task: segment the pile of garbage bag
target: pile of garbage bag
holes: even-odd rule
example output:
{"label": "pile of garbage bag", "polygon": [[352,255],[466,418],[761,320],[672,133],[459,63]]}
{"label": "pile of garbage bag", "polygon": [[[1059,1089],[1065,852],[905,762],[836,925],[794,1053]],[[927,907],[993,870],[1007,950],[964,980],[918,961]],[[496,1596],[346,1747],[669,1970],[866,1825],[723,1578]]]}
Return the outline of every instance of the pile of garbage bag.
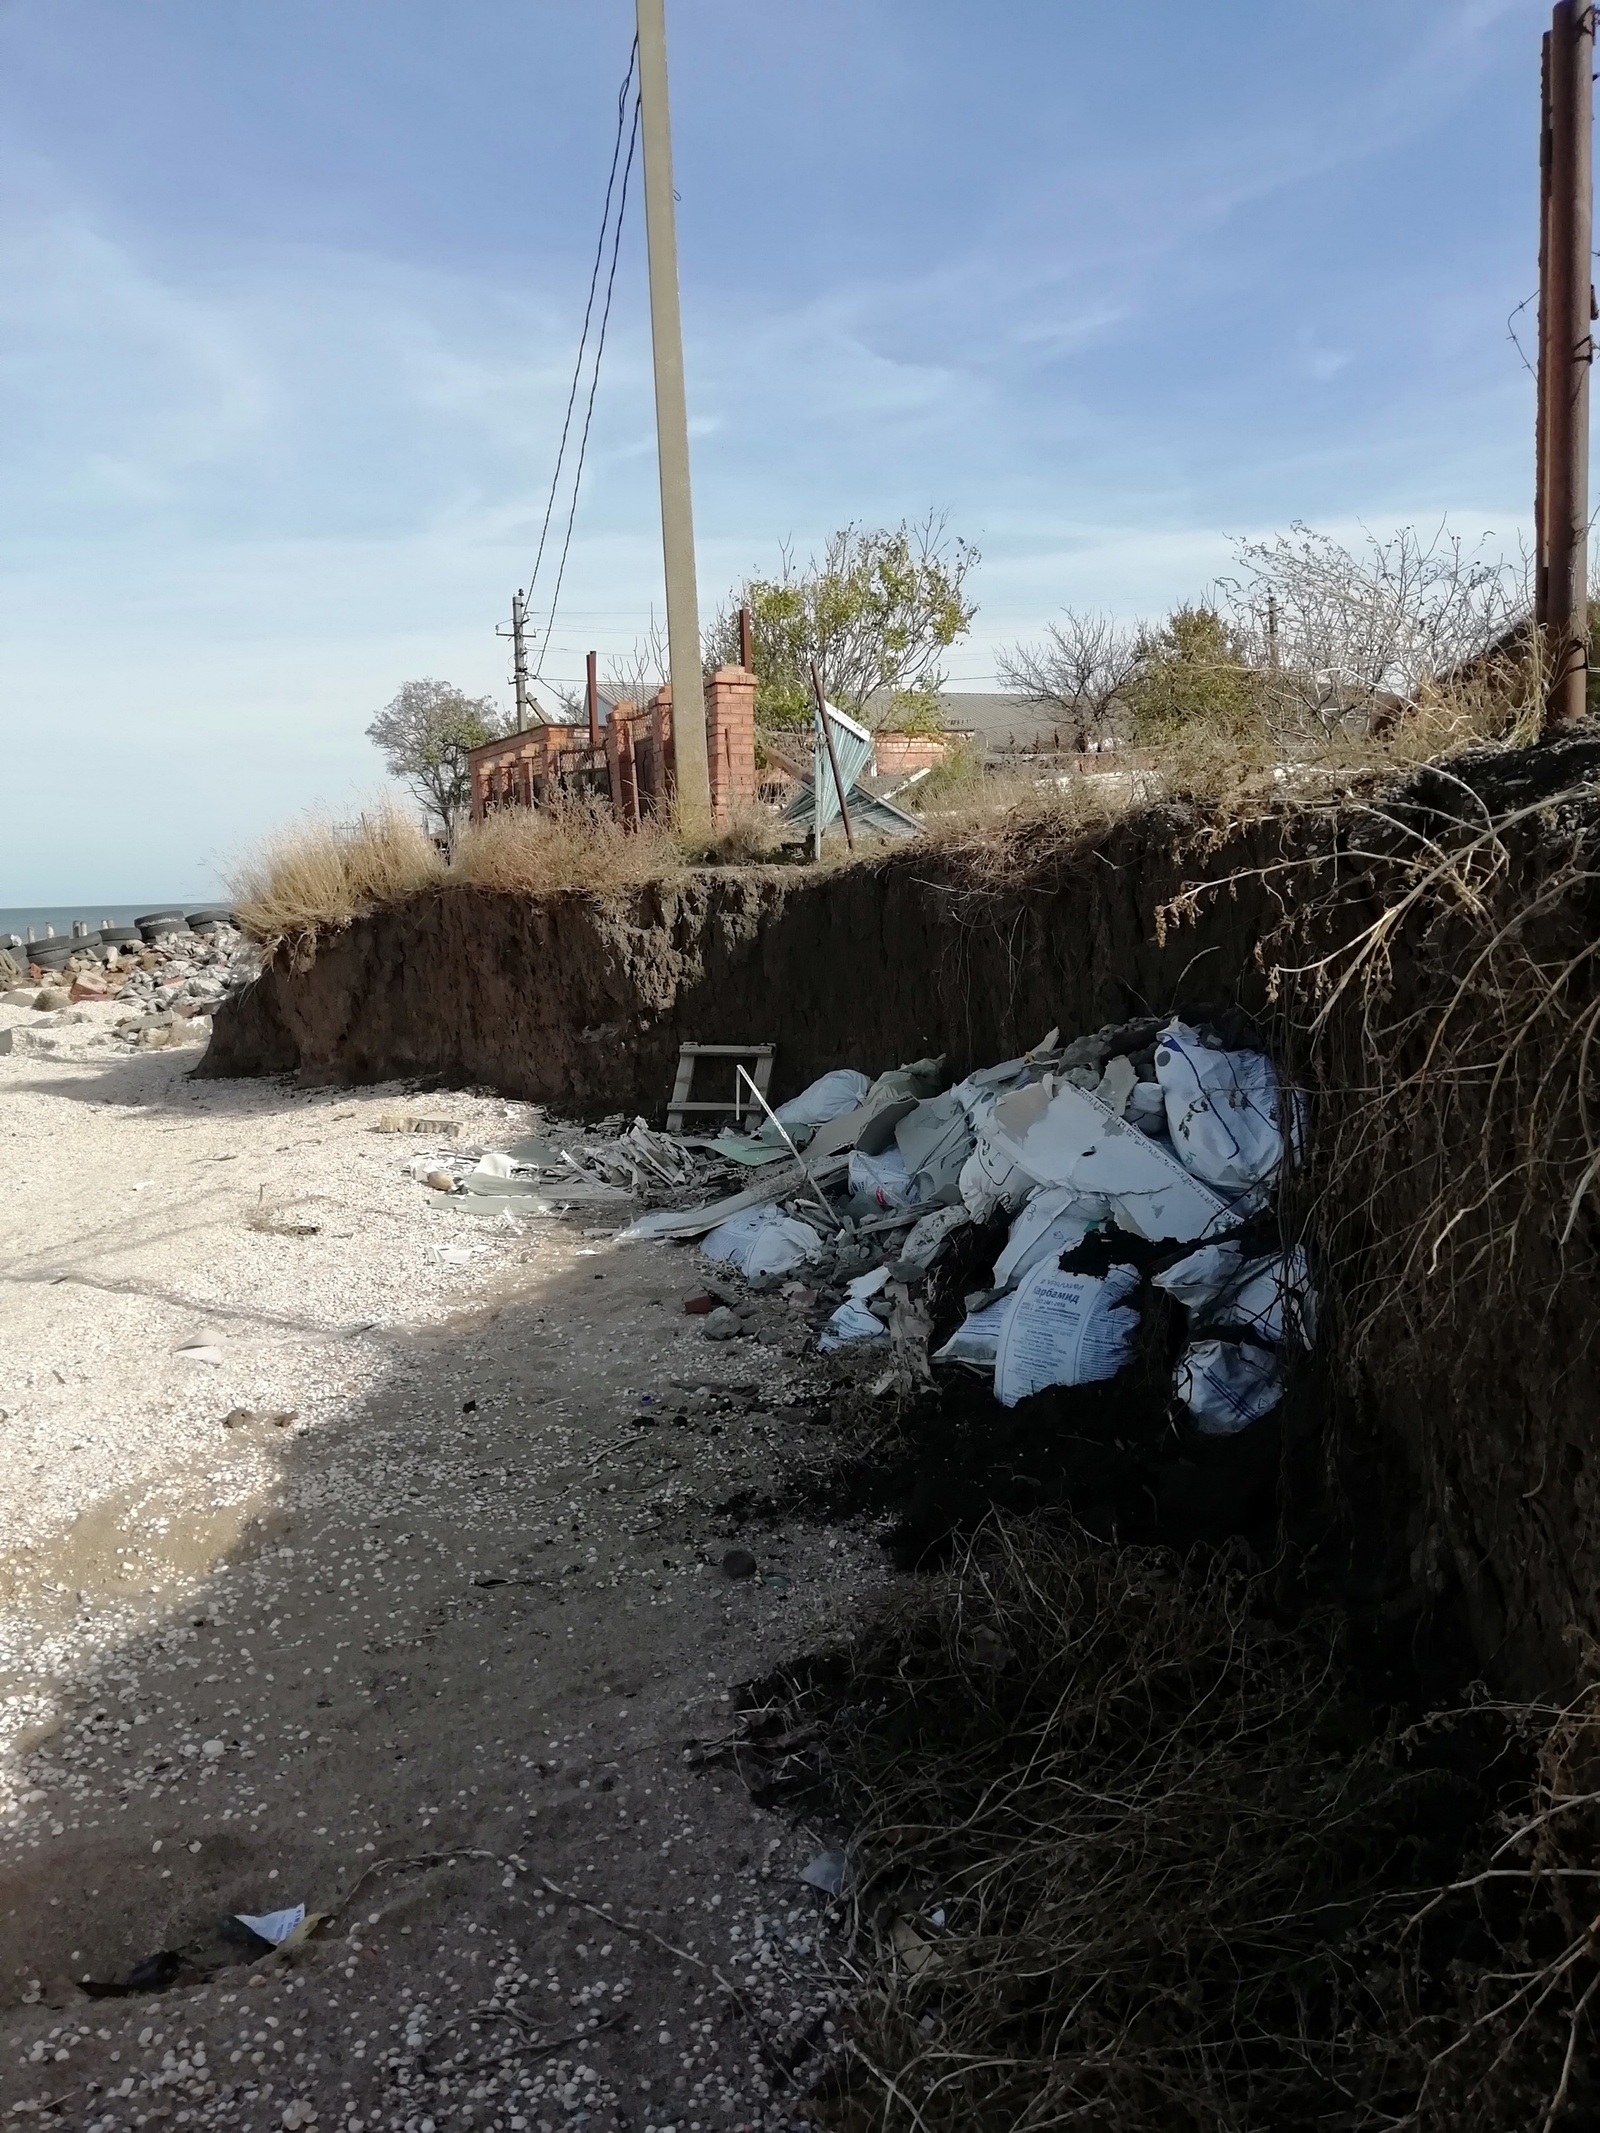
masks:
{"label": "pile of garbage bag", "polygon": [[[943,1059],[921,1059],[875,1078],[837,1069],[762,1119],[752,1134],[723,1133],[712,1147],[750,1183],[722,1199],[643,1214],[623,1236],[698,1239],[706,1260],[762,1287],[801,1277],[835,1302],[818,1338],[824,1351],[886,1346],[892,1359],[881,1386],[930,1381],[935,1364],[984,1373],[1006,1406],[1046,1387],[1109,1380],[1133,1357],[1147,1285],[1186,1312],[1186,1341],[1173,1373],[1173,1395],[1200,1434],[1231,1436],[1270,1412],[1282,1397],[1286,1351],[1314,1339],[1314,1300],[1304,1251],[1251,1248],[1282,1172],[1304,1145],[1305,1101],[1259,1049],[1229,1047],[1215,1028],[1147,1018],[1062,1042],[1054,1030],[1029,1052],[947,1085]],[[978,1251],[988,1279],[965,1293],[965,1318],[930,1355],[928,1294],[943,1261]]]}

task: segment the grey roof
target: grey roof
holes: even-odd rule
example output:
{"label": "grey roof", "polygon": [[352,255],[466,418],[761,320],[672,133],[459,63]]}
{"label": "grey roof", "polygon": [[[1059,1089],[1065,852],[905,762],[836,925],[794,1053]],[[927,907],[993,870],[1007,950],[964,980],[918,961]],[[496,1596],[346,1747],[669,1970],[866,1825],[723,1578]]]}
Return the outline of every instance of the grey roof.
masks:
{"label": "grey roof", "polygon": [[[939,698],[940,711],[947,730],[970,733],[989,754],[1029,749],[1037,744],[1052,745],[1059,726],[1047,709],[1018,694],[997,692],[944,691]],[[879,708],[876,699],[869,704],[869,711],[876,714]]]}

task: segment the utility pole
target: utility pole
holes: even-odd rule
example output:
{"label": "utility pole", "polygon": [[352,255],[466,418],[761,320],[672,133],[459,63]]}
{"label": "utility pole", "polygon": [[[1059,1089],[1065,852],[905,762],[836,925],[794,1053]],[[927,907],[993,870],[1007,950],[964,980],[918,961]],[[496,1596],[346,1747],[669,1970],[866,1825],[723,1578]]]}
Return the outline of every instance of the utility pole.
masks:
{"label": "utility pole", "polygon": [[1544,731],[1552,733],[1582,717],[1586,704],[1588,665],[1587,619],[1589,399],[1594,310],[1592,280],[1594,7],[1579,0],[1559,0],[1553,12],[1549,44],[1549,198],[1541,302],[1545,336],[1541,351],[1541,406],[1544,454],[1541,482],[1545,636],[1549,676]]}
{"label": "utility pole", "polygon": [[598,749],[599,743],[597,653],[591,649],[586,656],[586,704],[589,746],[591,750]]}
{"label": "utility pole", "polygon": [[708,831],[712,819],[696,582],[685,386],[677,262],[663,0],[636,0],[649,276],[677,796],[680,822],[691,833]]}
{"label": "utility pole", "polygon": [[523,593],[520,589],[514,592],[512,600],[512,632],[514,655],[514,680],[516,707],[516,730],[520,733],[526,730],[528,725],[528,674],[525,635],[525,602]]}

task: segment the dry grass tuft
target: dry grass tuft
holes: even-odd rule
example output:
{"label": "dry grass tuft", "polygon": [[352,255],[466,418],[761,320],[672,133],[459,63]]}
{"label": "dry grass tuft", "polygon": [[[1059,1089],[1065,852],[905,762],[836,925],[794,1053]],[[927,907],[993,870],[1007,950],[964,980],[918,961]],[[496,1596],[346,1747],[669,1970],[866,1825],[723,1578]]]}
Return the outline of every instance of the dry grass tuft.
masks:
{"label": "dry grass tuft", "polygon": [[236,867],[229,878],[230,894],[244,931],[271,953],[282,945],[302,954],[312,951],[319,936],[342,929],[361,916],[433,886],[443,878],[444,864],[431,840],[413,818],[389,802],[363,813],[353,825],[339,825],[315,815],[268,838]]}
{"label": "dry grass tuft", "polygon": [[680,849],[688,863],[733,866],[754,865],[771,861],[796,835],[771,809],[759,803],[740,803],[731,810],[728,822],[704,840],[692,841],[680,838]]}
{"label": "dry grass tuft", "polygon": [[572,890],[602,893],[678,876],[686,863],[670,825],[648,818],[638,830],[623,830],[606,805],[574,799],[554,811],[503,809],[461,832],[446,877],[449,886],[468,885],[506,893],[535,894]]}
{"label": "dry grass tuft", "polygon": [[[1574,2049],[1597,1967],[1585,1933],[1600,1873],[1580,1866],[1570,1931],[1557,1912],[1572,1850],[1555,1851],[1554,1803],[1569,1796],[1562,1717],[1528,1807],[1527,1712],[1444,1713],[1412,1731],[1371,1726],[1330,1620],[1274,1621],[1259,1583],[1214,1560],[1204,1567],[1152,1549],[1112,1549],[1076,1531],[994,1523],[934,1596],[917,1595],[851,1653],[849,1678],[820,1712],[851,1836],[851,2089],[881,2133],[1013,2133],[1013,2129],[1371,2129],[1555,2125],[1585,2086]],[[1495,1793],[1519,1789],[1526,1813],[1502,1825]]]}

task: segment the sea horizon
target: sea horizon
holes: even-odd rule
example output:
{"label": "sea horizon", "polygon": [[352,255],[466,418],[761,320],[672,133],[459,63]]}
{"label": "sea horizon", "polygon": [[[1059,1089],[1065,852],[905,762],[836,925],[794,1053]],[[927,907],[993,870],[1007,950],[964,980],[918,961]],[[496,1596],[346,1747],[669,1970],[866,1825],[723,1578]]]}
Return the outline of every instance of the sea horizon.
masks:
{"label": "sea horizon", "polygon": [[96,902],[71,905],[0,907],[0,945],[14,933],[25,941],[31,925],[37,938],[45,938],[47,925],[58,935],[70,935],[74,921],[82,920],[93,934],[106,922],[119,926],[131,925],[136,917],[163,911],[187,911],[225,907],[226,898],[214,900],[194,897],[184,901],[147,899],[134,903],[105,904]]}

